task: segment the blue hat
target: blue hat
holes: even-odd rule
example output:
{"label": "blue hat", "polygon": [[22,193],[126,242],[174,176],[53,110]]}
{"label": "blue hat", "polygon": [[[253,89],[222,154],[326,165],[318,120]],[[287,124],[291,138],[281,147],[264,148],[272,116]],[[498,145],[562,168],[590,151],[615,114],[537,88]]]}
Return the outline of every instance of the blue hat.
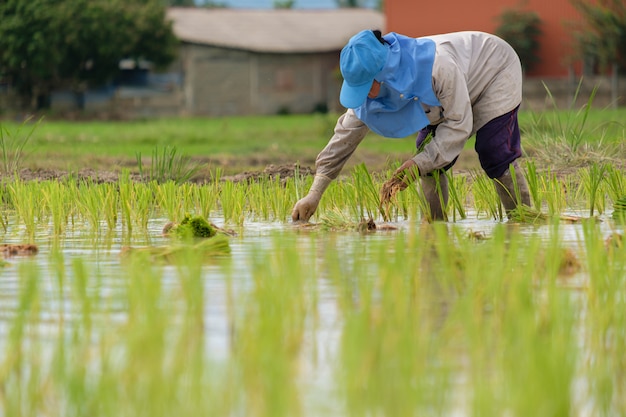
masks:
{"label": "blue hat", "polygon": [[340,94],[340,101],[343,106],[347,108],[356,108],[362,105],[365,101],[370,90],[375,77],[383,68],[386,62],[389,52],[389,48],[380,42],[371,30],[364,30],[353,36],[342,50],[340,56],[340,69],[344,79]]}

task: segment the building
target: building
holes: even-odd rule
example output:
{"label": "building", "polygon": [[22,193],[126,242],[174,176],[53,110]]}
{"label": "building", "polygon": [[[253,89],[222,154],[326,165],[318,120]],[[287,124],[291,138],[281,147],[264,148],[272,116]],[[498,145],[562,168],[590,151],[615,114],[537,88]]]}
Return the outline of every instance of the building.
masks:
{"label": "building", "polygon": [[507,10],[531,11],[537,14],[541,22],[542,33],[538,55],[541,61],[527,76],[548,78],[569,76],[572,70],[580,62],[575,53],[572,32],[572,23],[581,21],[581,17],[569,0],[527,0],[523,2],[516,0],[501,0],[451,1],[446,4],[446,10],[442,11],[441,5],[435,2],[417,2],[410,0],[385,0],[388,30],[416,37],[446,32],[473,30],[495,33],[500,24],[499,17]]}
{"label": "building", "polygon": [[[582,21],[582,17],[569,0],[485,0],[468,1],[456,0],[449,1],[443,6],[436,2],[417,2],[413,0],[385,0],[386,30],[416,37],[455,31],[474,30],[495,33],[500,25],[500,16],[507,10],[535,12],[541,21],[542,35],[539,40],[540,46],[538,53],[540,61],[526,76],[524,84],[524,100],[534,107],[552,107],[554,98],[559,107],[584,104],[594,89],[598,89],[593,103],[600,106],[614,105],[626,103],[626,83],[623,79],[618,82],[617,76],[611,78],[590,74],[583,74],[582,62],[575,49],[574,26]],[[579,100],[574,103],[574,97]]]}
{"label": "building", "polygon": [[172,67],[172,71],[180,81],[183,111],[187,114],[215,116],[253,114],[301,113],[336,109],[341,80],[338,70],[340,50],[352,35],[363,29],[384,28],[384,15],[378,11],[367,9],[304,10],[300,9],[250,10],[185,8],[170,8],[167,15],[172,21],[174,31],[181,42],[179,59]]}

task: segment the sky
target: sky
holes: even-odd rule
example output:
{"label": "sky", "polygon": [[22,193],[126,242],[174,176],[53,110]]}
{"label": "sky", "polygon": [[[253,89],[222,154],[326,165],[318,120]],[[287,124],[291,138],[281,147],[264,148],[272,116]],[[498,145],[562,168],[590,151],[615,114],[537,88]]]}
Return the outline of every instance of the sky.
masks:
{"label": "sky", "polygon": [[[231,8],[263,8],[261,9],[273,8],[274,0],[220,0],[215,3],[222,3]],[[337,0],[295,0],[294,8],[323,9],[333,8],[337,7]],[[374,7],[379,2],[376,0],[365,0],[364,3],[365,7]]]}

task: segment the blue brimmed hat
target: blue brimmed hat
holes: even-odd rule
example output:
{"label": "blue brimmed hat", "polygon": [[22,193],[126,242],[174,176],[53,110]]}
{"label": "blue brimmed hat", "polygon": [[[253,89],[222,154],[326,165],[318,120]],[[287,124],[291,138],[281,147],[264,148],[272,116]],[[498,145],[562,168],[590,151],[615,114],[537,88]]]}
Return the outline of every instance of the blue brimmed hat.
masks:
{"label": "blue brimmed hat", "polygon": [[343,106],[347,108],[356,108],[362,105],[366,99],[376,75],[382,70],[387,60],[389,52],[389,48],[381,43],[376,36],[371,30],[364,30],[353,36],[342,50],[340,56],[340,69],[344,79],[340,94],[340,101]]}

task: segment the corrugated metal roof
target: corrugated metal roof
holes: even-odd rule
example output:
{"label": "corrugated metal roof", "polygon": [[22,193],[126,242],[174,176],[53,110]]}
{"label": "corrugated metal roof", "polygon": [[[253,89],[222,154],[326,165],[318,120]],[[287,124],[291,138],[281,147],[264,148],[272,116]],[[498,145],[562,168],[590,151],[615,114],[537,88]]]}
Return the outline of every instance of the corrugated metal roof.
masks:
{"label": "corrugated metal roof", "polygon": [[379,29],[384,31],[384,13],[369,9],[349,8],[322,10],[285,9],[263,10],[184,8],[168,8],[167,17],[172,20],[175,34],[183,41],[194,43],[260,52],[283,53],[306,52],[326,52],[340,50],[354,33],[367,29]]}

